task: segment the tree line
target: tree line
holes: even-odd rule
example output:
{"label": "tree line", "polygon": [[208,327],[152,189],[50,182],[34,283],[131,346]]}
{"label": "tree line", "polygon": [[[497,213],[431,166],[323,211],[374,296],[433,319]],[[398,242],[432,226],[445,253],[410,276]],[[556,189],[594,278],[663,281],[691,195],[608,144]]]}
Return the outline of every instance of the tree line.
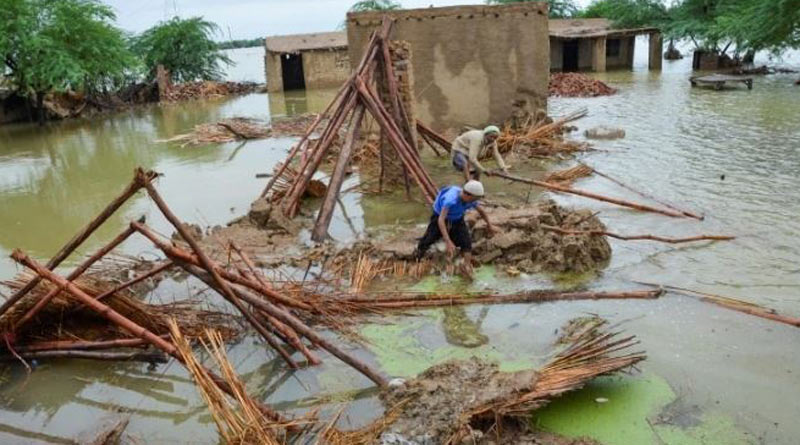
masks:
{"label": "tree line", "polygon": [[161,65],[169,71],[172,82],[222,79],[224,65],[232,63],[230,59],[219,51],[219,44],[212,39],[220,33],[217,25],[198,17],[184,19],[176,17],[159,23],[138,35],[128,34],[114,25],[115,15],[111,8],[97,0],[0,0],[0,84],[10,88],[36,111],[41,122],[44,118],[44,98],[47,93],[72,91],[81,92],[87,95],[115,91],[137,82],[151,82],[155,79],[157,66]]}

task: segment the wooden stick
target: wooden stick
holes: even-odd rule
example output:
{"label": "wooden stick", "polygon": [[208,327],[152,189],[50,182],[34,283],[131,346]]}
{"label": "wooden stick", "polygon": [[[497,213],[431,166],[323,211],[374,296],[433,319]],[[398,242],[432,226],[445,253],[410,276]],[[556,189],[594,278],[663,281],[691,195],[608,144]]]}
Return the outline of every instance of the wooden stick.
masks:
{"label": "wooden stick", "polygon": [[149,271],[142,274],[109,290],[104,292],[96,297],[97,300],[102,300],[115,293],[130,287],[144,280],[157,275],[175,266],[171,260],[167,260]]}
{"label": "wooden stick", "polygon": [[[128,319],[116,311],[87,294],[74,284],[68,281],[39,264],[17,249],[11,255],[12,259],[34,271],[38,275],[69,292],[88,307],[118,326],[135,336],[144,339],[157,348],[174,357],[180,362],[184,363],[182,358],[173,344],[154,334],[145,328]],[[210,370],[206,370],[214,382],[224,391],[234,397],[234,392],[228,383]],[[263,404],[259,403],[259,407],[265,415],[276,421],[284,421],[283,417]]]}
{"label": "wooden stick", "polygon": [[365,110],[363,104],[358,104],[354,112],[354,116],[344,144],[341,149],[337,161],[330,179],[323,203],[319,211],[318,216],[312,231],[312,240],[319,242],[324,241],[327,236],[333,213],[344,179],[345,172],[355,146],[358,142],[362,120],[363,120]]}
{"label": "wooden stick", "polygon": [[652,200],[668,208],[681,213],[686,216],[700,220],[704,220],[704,216],[695,214],[695,213],[677,207],[665,201],[659,199],[647,193],[638,190],[626,184],[619,180],[599,171],[593,167],[581,163],[592,170],[596,175],[603,177],[628,190],[638,195]]}
{"label": "wooden stick", "polygon": [[636,291],[604,292],[589,292],[529,291],[506,295],[487,294],[452,296],[430,295],[424,294],[400,298],[374,299],[349,298],[342,301],[343,304],[353,304],[371,309],[402,309],[424,307],[435,307],[480,304],[501,304],[536,303],[556,301],[613,299],[656,299],[664,292],[638,290]]}
{"label": "wooden stick", "polygon": [[507,174],[502,172],[494,171],[492,175],[513,181],[534,185],[559,192],[577,195],[634,209],[648,212],[657,213],[668,216],[680,218],[687,216],[682,213],[664,209],[660,209],[645,205],[626,201],[620,199],[607,197],[586,191],[562,186],[556,184],[524,178]]}
{"label": "wooden stick", "polygon": [[702,301],[724,307],[728,309],[771,320],[790,325],[796,327],[800,327],[800,318],[782,315],[775,310],[734,298],[722,296],[669,285],[637,281],[637,283],[661,288],[683,295],[698,299]]}
{"label": "wooden stick", "polygon": [[[286,342],[302,353],[308,360],[310,364],[315,366],[321,364],[321,360],[306,347],[296,332],[286,325],[268,314],[263,313],[263,310],[258,312],[265,317],[270,325],[284,338]],[[239,256],[246,264],[254,278],[263,286],[268,288],[272,287],[261,277],[255,266],[246,253],[232,240],[229,244]]]}
{"label": "wooden stick", "polygon": [[[279,304],[298,309],[308,311],[313,311],[313,307],[307,303],[280,294],[268,287],[261,285],[257,282],[227,271],[217,266],[217,271],[221,276],[227,280],[237,284],[243,285],[273,300]],[[184,250],[169,244],[158,238],[156,234],[146,226],[135,221],[130,224],[140,233],[149,239],[161,250],[171,258],[177,258],[183,261],[200,267],[202,264],[197,258],[190,253]]]}
{"label": "wooden stick", "polygon": [[[118,209],[143,186],[138,177],[136,175],[129,185],[125,188],[121,194],[110,203],[91,221],[52,257],[45,266],[50,270],[53,270],[59,265],[77,248],[101,225]],[[41,278],[37,275],[21,289],[16,292],[3,303],[0,307],[0,316],[4,313],[31,290],[40,282]],[[149,171],[145,175],[155,177],[155,172]]]}
{"label": "wooden stick", "polygon": [[[239,300],[219,274],[213,263],[205,254],[181,221],[172,212],[153,186],[149,179],[144,178],[143,183],[148,193],[162,213],[178,232],[181,236],[190,246],[201,263],[204,268],[208,270],[218,287],[221,295],[227,299],[248,321],[267,342],[274,349],[278,352],[291,368],[297,368],[298,366],[291,358],[291,357],[280,345],[259,321]],[[132,228],[136,229],[136,225]]]}
{"label": "wooden stick", "polygon": [[[78,278],[95,263],[106,255],[132,235],[135,231],[132,228],[128,227],[110,242],[105,245],[83,262],[67,276],[66,280],[73,281]],[[31,308],[16,322],[12,328],[12,332],[16,332],[21,326],[23,326],[44,308],[57,295],[61,292],[61,288],[55,287],[37,301],[35,305]]]}
{"label": "wooden stick", "polygon": [[98,350],[118,348],[127,348],[140,347],[149,344],[149,341],[139,338],[126,338],[122,339],[99,341],[80,341],[66,340],[48,341],[33,343],[17,346],[15,349],[19,352],[31,352],[55,350]]}
{"label": "wooden stick", "polygon": [[583,231],[579,230],[570,230],[542,224],[541,226],[543,230],[569,235],[606,236],[622,240],[650,240],[674,244],[701,241],[715,241],[732,240],[737,237],[732,236],[710,235],[700,235],[691,237],[679,238],[669,238],[647,234],[645,235],[638,235],[628,236],[616,234],[611,232],[596,230]]}
{"label": "wooden stick", "polygon": [[[94,351],[72,350],[57,350],[54,351],[19,352],[19,355],[26,360],[31,359],[48,359],[57,358],[86,359],[108,361],[139,361],[151,363],[167,363],[167,356],[160,352],[108,352]],[[6,362],[19,360],[15,356],[0,355],[0,361]]]}
{"label": "wooden stick", "polygon": [[452,142],[447,140],[446,138],[437,133],[423,122],[417,119],[416,124],[418,130],[422,135],[426,136],[438,144],[445,149],[445,152],[450,152],[452,146]]}
{"label": "wooden stick", "polygon": [[[239,297],[285,323],[310,340],[357,370],[381,387],[385,387],[389,382],[367,364],[360,361],[315,332],[301,321],[288,312],[253,294],[247,289],[241,286],[232,286]],[[208,273],[197,267],[186,264],[185,269],[210,286],[213,282]]]}

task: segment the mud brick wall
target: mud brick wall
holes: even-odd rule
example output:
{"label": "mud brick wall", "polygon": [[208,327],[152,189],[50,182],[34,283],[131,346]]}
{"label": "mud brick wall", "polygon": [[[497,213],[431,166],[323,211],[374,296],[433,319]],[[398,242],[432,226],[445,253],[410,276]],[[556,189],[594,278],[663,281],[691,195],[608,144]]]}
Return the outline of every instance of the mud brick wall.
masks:
{"label": "mud brick wall", "polygon": [[[416,98],[415,111],[418,117],[438,130],[458,129],[465,125],[479,127],[488,123],[499,123],[508,117],[514,99],[524,98],[536,108],[546,108],[550,58],[546,3],[529,2],[502,6],[463,6],[393,11],[387,13],[397,21],[391,38],[408,42],[413,53],[413,93]],[[351,65],[360,60],[372,30],[379,28],[384,12],[348,13],[347,21],[348,37]]]}

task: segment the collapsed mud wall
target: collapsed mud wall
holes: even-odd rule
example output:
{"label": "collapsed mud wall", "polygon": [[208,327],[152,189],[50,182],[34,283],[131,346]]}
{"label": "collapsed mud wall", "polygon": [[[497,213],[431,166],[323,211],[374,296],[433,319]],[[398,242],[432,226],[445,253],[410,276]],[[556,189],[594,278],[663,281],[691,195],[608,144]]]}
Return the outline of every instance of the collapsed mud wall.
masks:
{"label": "collapsed mud wall", "polygon": [[430,123],[437,129],[457,129],[464,125],[479,126],[489,122],[500,122],[510,114],[512,101],[517,98],[525,98],[536,108],[546,108],[549,67],[549,46],[546,4],[541,1],[501,6],[464,6],[380,12],[350,13],[347,19],[349,49],[351,63],[360,60],[371,32],[380,25],[382,17],[386,14],[397,20],[392,38],[409,42],[413,55],[414,92],[417,99],[417,114],[422,121]]}

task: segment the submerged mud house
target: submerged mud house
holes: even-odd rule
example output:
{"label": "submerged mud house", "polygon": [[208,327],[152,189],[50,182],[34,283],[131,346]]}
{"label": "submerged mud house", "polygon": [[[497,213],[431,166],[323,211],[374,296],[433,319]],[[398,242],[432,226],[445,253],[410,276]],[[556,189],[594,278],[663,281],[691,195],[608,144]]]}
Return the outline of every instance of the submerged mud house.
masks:
{"label": "submerged mud house", "polygon": [[350,65],[348,53],[347,36],[345,32],[320,33],[267,37],[265,41],[265,70],[268,92],[276,92],[296,89],[337,87],[348,78],[350,71]]}
{"label": "submerged mud house", "polygon": [[532,107],[546,108],[549,70],[546,3],[537,2],[495,6],[463,6],[377,12],[350,13],[347,17],[347,35],[351,63],[360,60],[372,31],[380,26],[382,17],[387,14],[396,21],[391,38],[406,42],[410,53],[409,83],[414,96],[416,117],[438,129],[457,129],[464,125],[479,126],[491,122],[501,122],[511,114],[513,100],[525,98]]}
{"label": "submerged mud house", "polygon": [[608,19],[557,19],[549,21],[550,51],[550,70],[555,71],[589,71],[602,72],[608,69],[632,69],[636,35],[649,35],[649,68],[653,70],[661,70],[663,40],[658,28],[613,29]]}

